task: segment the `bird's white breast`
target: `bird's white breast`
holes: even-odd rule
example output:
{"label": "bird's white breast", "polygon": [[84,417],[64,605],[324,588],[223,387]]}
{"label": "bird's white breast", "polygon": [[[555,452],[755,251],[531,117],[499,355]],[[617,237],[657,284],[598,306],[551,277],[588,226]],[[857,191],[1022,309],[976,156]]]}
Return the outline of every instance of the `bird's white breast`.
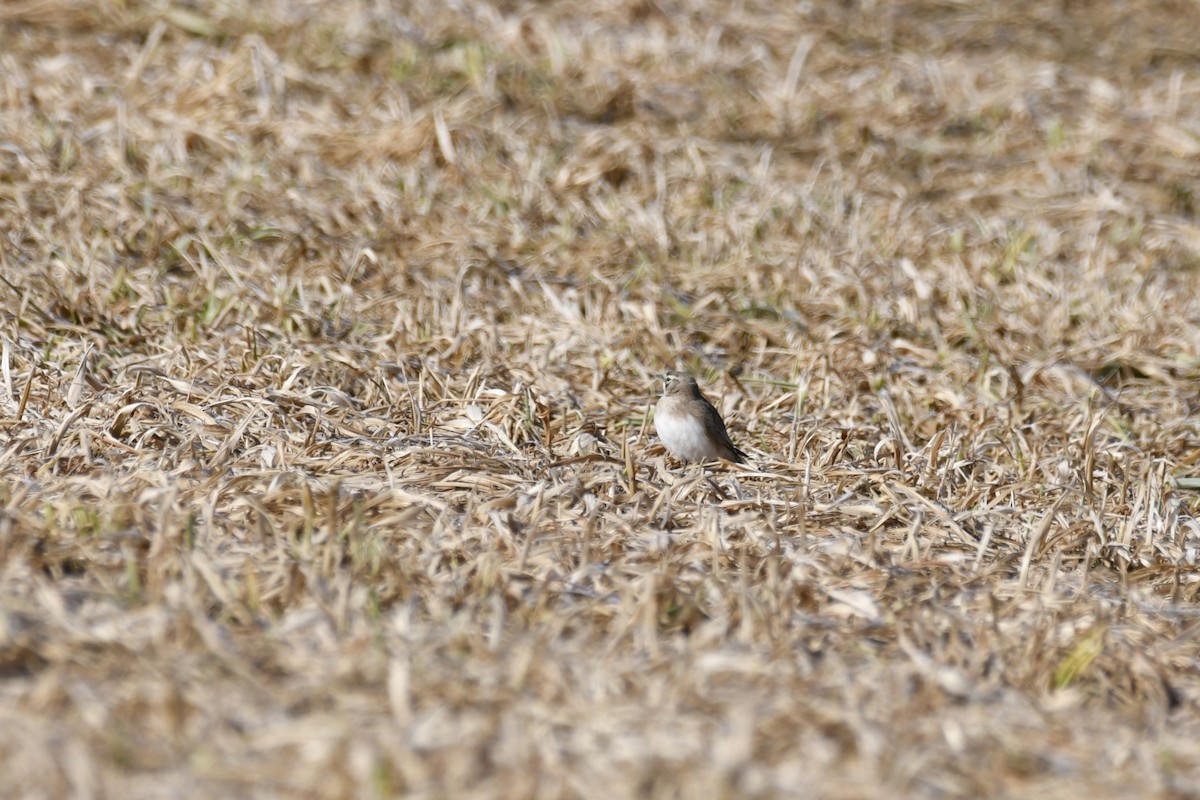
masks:
{"label": "bird's white breast", "polygon": [[687,461],[702,461],[719,458],[719,450],[709,438],[701,421],[693,417],[673,412],[669,409],[658,408],[655,414],[655,429],[664,446],[677,458]]}

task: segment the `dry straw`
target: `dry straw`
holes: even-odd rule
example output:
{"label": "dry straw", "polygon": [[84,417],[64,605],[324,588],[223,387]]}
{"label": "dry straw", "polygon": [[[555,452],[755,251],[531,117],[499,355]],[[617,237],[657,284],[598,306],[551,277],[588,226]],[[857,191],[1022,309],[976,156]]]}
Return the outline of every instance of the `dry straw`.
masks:
{"label": "dry straw", "polygon": [[[1200,792],[1195,495],[1197,363],[1200,356],[1200,237],[1195,226],[1200,120],[1197,15],[1171,4],[663,2],[552,3],[91,2],[21,0],[0,6],[0,759],[5,794],[22,797],[577,797],[1192,796]],[[648,426],[655,372],[682,365],[696,373],[754,464],[686,471],[667,457]]]}

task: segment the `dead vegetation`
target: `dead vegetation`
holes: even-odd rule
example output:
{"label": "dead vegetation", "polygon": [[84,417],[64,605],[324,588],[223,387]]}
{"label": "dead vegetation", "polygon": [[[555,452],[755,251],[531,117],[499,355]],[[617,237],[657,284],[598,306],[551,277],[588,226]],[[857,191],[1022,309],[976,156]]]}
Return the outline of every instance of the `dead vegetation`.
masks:
{"label": "dead vegetation", "polygon": [[[96,3],[21,0],[0,7],[0,771],[18,797],[577,797],[1192,796],[1200,791],[1196,497],[1177,487],[1200,455],[1193,418],[1200,374],[1200,245],[1193,198],[1200,178],[1200,26],[1187,3],[758,3]],[[755,465],[704,471],[670,464],[647,426],[656,372],[679,365],[697,372]]]}

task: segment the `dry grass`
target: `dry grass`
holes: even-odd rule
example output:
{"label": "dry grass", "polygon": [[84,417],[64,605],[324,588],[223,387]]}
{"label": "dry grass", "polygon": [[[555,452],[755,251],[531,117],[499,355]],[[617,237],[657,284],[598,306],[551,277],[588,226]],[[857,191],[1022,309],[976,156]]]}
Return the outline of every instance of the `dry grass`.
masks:
{"label": "dry grass", "polygon": [[[617,0],[598,4],[107,2],[20,0],[0,6],[0,768],[13,797],[979,797],[1186,797],[1200,793],[1198,498],[1174,485],[1200,458],[1194,414],[1200,370],[1200,69],[1200,25],[1190,3],[798,3]],[[680,363],[699,373],[755,467],[678,470],[651,434],[652,374]]]}

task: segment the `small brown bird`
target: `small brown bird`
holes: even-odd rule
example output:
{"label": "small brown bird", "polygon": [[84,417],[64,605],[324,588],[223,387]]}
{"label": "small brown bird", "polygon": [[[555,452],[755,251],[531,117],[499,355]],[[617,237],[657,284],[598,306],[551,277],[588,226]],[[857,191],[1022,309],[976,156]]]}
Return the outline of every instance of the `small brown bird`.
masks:
{"label": "small brown bird", "polygon": [[733,445],[720,414],[701,392],[695,379],[686,373],[669,371],[664,378],[665,387],[663,396],[656,404],[654,422],[656,431],[667,450],[683,461],[703,461],[719,458],[738,463],[746,463],[747,455]]}

